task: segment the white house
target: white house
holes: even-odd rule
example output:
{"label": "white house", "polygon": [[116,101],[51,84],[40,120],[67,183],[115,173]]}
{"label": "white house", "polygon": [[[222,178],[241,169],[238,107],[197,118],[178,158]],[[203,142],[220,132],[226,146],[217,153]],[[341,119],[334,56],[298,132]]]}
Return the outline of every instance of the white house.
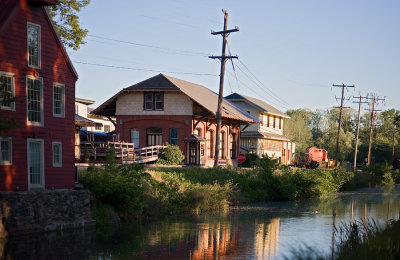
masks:
{"label": "white house", "polygon": [[[96,123],[99,123],[94,126],[88,126],[82,127],[82,130],[92,131],[93,132],[111,132],[115,130],[115,126],[114,125],[109,119],[102,116],[94,115],[90,113],[94,109],[87,106],[94,104],[95,100],[86,99],[82,98],[75,98],[75,113],[78,115],[88,119]],[[113,119],[115,123],[115,119],[111,118],[112,119]]]}
{"label": "white house", "polygon": [[278,159],[281,164],[289,165],[292,161],[295,150],[295,143],[283,135],[283,128],[284,118],[290,118],[289,116],[261,100],[236,93],[233,93],[225,98],[249,113],[252,116],[258,119],[258,123],[253,124],[242,130],[240,138],[241,147],[241,151],[246,153],[247,152],[256,153],[260,156],[263,155],[267,155],[272,158]]}

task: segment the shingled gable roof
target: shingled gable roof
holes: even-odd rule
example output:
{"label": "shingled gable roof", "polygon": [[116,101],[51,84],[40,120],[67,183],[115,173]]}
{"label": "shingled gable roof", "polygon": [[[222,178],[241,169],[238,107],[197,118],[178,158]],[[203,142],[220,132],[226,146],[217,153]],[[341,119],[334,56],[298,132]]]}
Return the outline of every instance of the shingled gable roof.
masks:
{"label": "shingled gable roof", "polygon": [[291,117],[263,101],[255,98],[243,95],[243,94],[234,93],[224,97],[227,99],[231,101],[243,101],[263,112],[266,113],[283,117],[284,118],[289,118]]}
{"label": "shingled gable roof", "polygon": [[[169,76],[162,74],[160,74],[153,77],[126,88],[125,88],[116,94],[93,111],[92,114],[107,116],[115,115],[116,103],[118,97],[127,93],[137,91],[180,91],[214,115],[216,114],[218,101],[218,95],[214,92],[203,86]],[[230,102],[226,100],[223,100],[222,109],[222,118],[229,118],[249,122],[254,122],[257,120]]]}

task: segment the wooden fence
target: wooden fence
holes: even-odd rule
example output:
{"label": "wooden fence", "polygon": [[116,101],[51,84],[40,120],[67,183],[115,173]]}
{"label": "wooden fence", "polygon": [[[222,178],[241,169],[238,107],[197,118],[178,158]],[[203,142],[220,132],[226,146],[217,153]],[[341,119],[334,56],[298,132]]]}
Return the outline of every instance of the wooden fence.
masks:
{"label": "wooden fence", "polygon": [[165,148],[165,146],[154,146],[139,148],[134,149],[134,143],[118,142],[100,142],[81,142],[80,149],[82,157],[82,161],[88,163],[102,163],[106,162],[106,152],[108,148],[114,148],[116,162],[121,164],[137,162],[138,163],[143,163],[155,161],[157,160],[161,149]]}

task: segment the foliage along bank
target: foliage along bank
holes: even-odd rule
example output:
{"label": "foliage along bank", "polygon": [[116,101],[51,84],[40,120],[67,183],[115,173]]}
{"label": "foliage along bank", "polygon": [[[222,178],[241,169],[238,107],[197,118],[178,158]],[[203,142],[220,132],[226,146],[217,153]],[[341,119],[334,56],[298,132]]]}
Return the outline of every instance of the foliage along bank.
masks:
{"label": "foliage along bank", "polygon": [[104,169],[100,169],[91,167],[86,171],[80,173],[80,181],[94,196],[94,202],[92,208],[93,216],[100,224],[106,224],[115,221],[141,217],[158,217],[166,215],[184,213],[193,213],[205,211],[226,209],[230,206],[244,203],[261,202],[277,200],[294,200],[308,198],[315,198],[345,189],[353,189],[367,186],[400,183],[400,171],[390,172],[390,168],[383,166],[371,166],[361,173],[354,174],[346,171],[342,168],[337,168],[332,170],[322,169],[309,170],[295,169],[279,166],[277,161],[265,157],[256,161],[256,165],[253,169],[219,168],[210,168],[206,169],[194,167],[180,168],[164,168],[144,169],[143,165],[134,164],[117,166],[113,163],[107,163]]}

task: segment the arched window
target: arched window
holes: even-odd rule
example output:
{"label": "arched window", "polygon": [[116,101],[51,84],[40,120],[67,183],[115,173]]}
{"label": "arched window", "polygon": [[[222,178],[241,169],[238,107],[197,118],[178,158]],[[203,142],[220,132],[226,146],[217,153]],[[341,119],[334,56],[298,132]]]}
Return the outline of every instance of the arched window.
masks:
{"label": "arched window", "polygon": [[214,132],[213,130],[209,130],[208,132],[207,130],[206,141],[207,151],[207,155],[209,158],[213,158],[214,156],[214,138]]}
{"label": "arched window", "polygon": [[219,153],[219,157],[223,159],[227,158],[226,157],[226,135],[224,131],[221,131],[220,136]]}

